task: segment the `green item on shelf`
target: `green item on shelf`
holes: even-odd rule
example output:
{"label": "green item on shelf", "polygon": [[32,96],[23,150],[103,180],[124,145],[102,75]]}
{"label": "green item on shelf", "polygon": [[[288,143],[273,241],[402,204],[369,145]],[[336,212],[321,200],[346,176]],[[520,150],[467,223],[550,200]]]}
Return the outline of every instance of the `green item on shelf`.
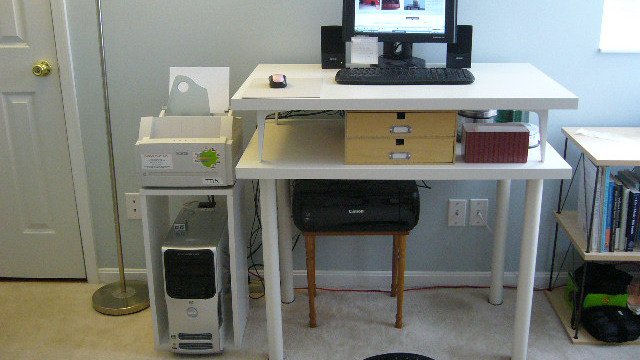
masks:
{"label": "green item on shelf", "polygon": [[498,113],[495,119],[496,124],[497,123],[516,122],[523,122],[523,111],[517,110],[498,110]]}
{"label": "green item on shelf", "polygon": [[628,295],[626,294],[611,295],[607,294],[587,294],[583,304],[583,308],[587,308],[599,306],[613,306],[626,307]]}
{"label": "green item on shelf", "polygon": [[[587,308],[599,306],[615,306],[626,307],[627,305],[628,294],[618,294],[614,295],[608,294],[597,294],[593,293],[591,294],[587,294],[583,302],[583,308]],[[578,289],[572,278],[569,278],[567,284],[565,288],[565,301],[571,306],[573,306],[573,295]]]}

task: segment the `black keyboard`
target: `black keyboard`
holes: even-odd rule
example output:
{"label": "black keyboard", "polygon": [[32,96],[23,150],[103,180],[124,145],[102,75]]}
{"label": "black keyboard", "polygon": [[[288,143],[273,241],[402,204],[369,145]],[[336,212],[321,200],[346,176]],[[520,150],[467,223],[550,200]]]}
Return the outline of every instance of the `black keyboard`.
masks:
{"label": "black keyboard", "polygon": [[445,68],[427,68],[405,67],[371,67],[369,68],[348,68],[340,69],[335,76],[335,80],[338,84],[357,85],[461,85],[473,83],[475,79],[471,72],[467,69]]}

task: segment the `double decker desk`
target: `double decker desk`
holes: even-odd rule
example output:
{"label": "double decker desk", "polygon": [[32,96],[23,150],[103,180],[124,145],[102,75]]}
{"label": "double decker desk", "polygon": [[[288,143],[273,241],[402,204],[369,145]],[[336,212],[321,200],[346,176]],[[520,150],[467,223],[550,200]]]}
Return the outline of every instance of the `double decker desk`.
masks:
{"label": "double decker desk", "polygon": [[[530,64],[473,64],[471,70],[476,79],[472,85],[446,86],[383,86],[339,85],[333,80],[337,70],[321,69],[320,65],[278,65],[260,64],[231,99],[232,110],[257,110],[257,129],[236,168],[236,176],[241,179],[258,179],[260,184],[260,201],[262,226],[269,360],[284,359],[281,307],[281,255],[288,264],[283,268],[283,293],[293,293],[290,277],[290,251],[278,252],[290,239],[278,239],[278,216],[283,217],[286,197],[280,195],[287,188],[279,185],[286,179],[377,179],[400,180],[497,180],[496,216],[492,266],[492,281],[489,300],[492,304],[502,304],[502,289],[511,179],[526,180],[524,224],[521,241],[512,359],[526,360],[534,280],[543,185],[544,179],[569,179],[572,167],[546,142],[546,129],[549,110],[577,108],[579,98]],[[306,120],[291,122],[264,121],[269,113],[288,110],[364,110],[397,111],[458,110],[462,109],[510,109],[531,111],[538,115],[542,146],[530,150],[528,163],[521,164],[468,164],[463,162],[458,148],[455,164],[429,165],[344,165],[344,130],[341,122]],[[244,93],[259,79],[266,79],[272,73],[284,73],[293,87],[297,78],[321,78],[320,96],[313,98],[245,98]]]}

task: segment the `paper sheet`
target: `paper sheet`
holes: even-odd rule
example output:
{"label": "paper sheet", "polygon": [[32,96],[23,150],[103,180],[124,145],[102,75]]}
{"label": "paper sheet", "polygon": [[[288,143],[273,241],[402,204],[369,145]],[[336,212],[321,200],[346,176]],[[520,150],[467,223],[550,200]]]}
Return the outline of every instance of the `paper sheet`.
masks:
{"label": "paper sheet", "polygon": [[322,87],[322,78],[291,78],[287,77],[287,86],[284,88],[270,88],[268,78],[254,78],[247,89],[243,92],[242,98],[320,98]]}
{"label": "paper sheet", "polygon": [[174,79],[177,75],[183,75],[189,77],[197,84],[207,89],[209,100],[209,106],[211,113],[218,114],[229,110],[229,67],[170,67],[169,92],[173,83]]}
{"label": "paper sheet", "polygon": [[358,64],[378,64],[378,37],[371,37],[361,36],[359,37],[352,37],[351,42],[351,63]]}
{"label": "paper sheet", "polygon": [[581,128],[580,128],[574,133],[577,135],[583,135],[588,137],[597,138],[601,139],[627,143],[632,143],[637,140],[629,138],[622,135],[610,133],[602,131],[597,131]]}

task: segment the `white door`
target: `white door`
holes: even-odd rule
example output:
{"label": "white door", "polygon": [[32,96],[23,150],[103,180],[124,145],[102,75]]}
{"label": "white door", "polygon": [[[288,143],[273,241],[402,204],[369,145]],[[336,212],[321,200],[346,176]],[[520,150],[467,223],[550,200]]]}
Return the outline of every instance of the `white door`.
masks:
{"label": "white door", "polygon": [[[0,277],[41,278],[86,278],[74,193],[53,30],[52,16],[49,0],[0,0]],[[47,60],[52,67],[49,76],[36,77],[32,72],[32,66],[40,60]]]}

